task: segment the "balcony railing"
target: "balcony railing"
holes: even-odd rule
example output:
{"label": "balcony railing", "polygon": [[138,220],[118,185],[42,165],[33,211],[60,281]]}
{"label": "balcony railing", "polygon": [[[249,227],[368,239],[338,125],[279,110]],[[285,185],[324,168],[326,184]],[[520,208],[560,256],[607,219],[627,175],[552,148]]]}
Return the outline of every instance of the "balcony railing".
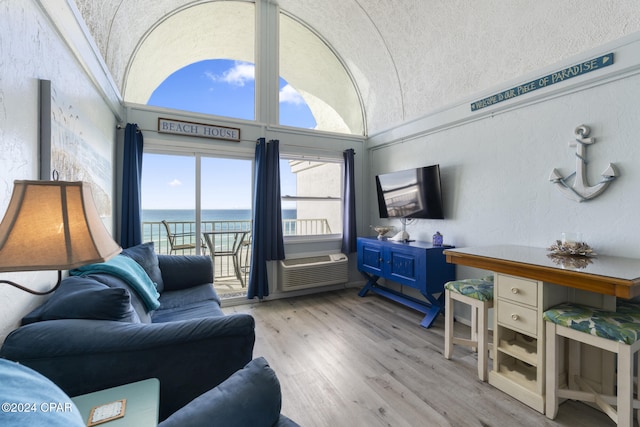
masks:
{"label": "balcony railing", "polygon": [[[331,229],[326,219],[283,219],[283,236],[325,235],[331,234]],[[171,254],[171,247],[166,230],[162,222],[142,222],[143,242],[153,241],[156,253],[161,254]],[[215,221],[201,221],[202,232],[217,231],[244,231],[251,232],[251,220],[217,220]],[[195,245],[196,241],[195,230],[195,222],[187,221],[168,221],[171,232],[177,236],[174,245],[183,244]],[[228,239],[219,242],[221,250],[227,250],[232,244],[230,234]],[[173,251],[177,254],[196,254],[196,249]]]}
{"label": "balcony railing", "polygon": [[[196,253],[195,246],[197,240],[201,245],[203,240],[200,236],[196,237],[196,226],[195,222],[189,221],[168,221],[168,225],[171,233],[175,235],[174,242],[174,246],[183,245],[194,245],[194,249],[178,250],[172,251],[171,244],[169,240],[165,226],[162,222],[142,222],[143,242],[153,241],[156,253],[163,254],[192,255]],[[224,220],[220,221],[202,221],[201,226],[202,232],[219,231],[251,231],[251,221],[239,220]],[[220,250],[229,248],[229,241],[220,242],[221,245]]]}
{"label": "balcony railing", "polygon": [[[210,254],[210,251],[204,243],[202,236],[196,236],[196,222],[184,221],[167,221],[170,232],[175,236],[173,244],[174,248],[180,245],[192,245],[190,249],[183,249],[173,250],[165,226],[162,222],[143,222],[143,242],[154,242],[155,251],[159,254],[196,255],[196,246],[200,246],[200,254]],[[229,234],[216,235],[213,241],[216,252],[227,251],[233,247],[234,232],[242,232],[246,231],[245,240],[238,255],[242,272],[246,275],[250,262],[250,250],[251,220],[217,220],[215,221],[201,221],[202,232],[221,231],[229,231]],[[283,219],[283,236],[321,235],[332,234],[327,219]],[[235,278],[234,260],[230,257],[216,257],[214,265],[215,269],[214,274],[215,278],[229,277]]]}

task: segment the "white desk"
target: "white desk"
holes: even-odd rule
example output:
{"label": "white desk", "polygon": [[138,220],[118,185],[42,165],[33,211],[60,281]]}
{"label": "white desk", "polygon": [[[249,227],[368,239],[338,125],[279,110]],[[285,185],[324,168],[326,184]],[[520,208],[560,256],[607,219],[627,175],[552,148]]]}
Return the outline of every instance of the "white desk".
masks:
{"label": "white desk", "polygon": [[[543,311],[552,306],[565,301],[578,302],[614,311],[616,297],[630,298],[640,295],[640,260],[622,257],[602,256],[582,260],[578,265],[552,258],[545,248],[501,245],[483,247],[448,249],[444,251],[448,262],[493,271],[495,275],[494,306],[494,346],[495,352],[492,370],[489,374],[489,383],[539,411],[544,413],[545,356]],[[613,390],[613,356],[609,353],[587,348],[589,364],[583,364],[582,375],[606,390]]]}

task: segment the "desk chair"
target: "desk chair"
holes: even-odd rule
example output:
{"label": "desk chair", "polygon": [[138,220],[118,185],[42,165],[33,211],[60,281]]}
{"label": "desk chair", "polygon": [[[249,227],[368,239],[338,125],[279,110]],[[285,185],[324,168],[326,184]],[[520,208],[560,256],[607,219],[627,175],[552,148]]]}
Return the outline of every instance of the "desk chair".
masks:
{"label": "desk chair", "polygon": [[[165,228],[170,246],[170,250],[169,254],[173,254],[175,251],[179,251],[192,250],[196,248],[196,244],[191,242],[191,237],[196,234],[192,232],[182,233],[177,233],[171,230],[169,223],[165,220],[161,221]],[[201,247],[204,253],[206,253],[206,247],[202,241],[200,241]],[[189,243],[185,243],[185,238],[189,238]],[[177,243],[178,240],[183,243]]]}
{"label": "desk chair", "polygon": [[[488,373],[488,354],[489,350],[488,329],[488,309],[493,307],[493,276],[488,276],[482,279],[467,279],[447,282],[444,286],[445,290],[445,340],[444,357],[450,360],[453,353],[453,343],[470,347],[478,352],[478,376],[481,381],[486,381]],[[471,306],[471,335],[469,339],[454,336],[454,300]]]}
{"label": "desk chair", "polygon": [[[639,359],[638,354],[640,347],[640,305],[624,301],[617,301],[616,311],[612,312],[587,306],[570,303],[561,304],[546,311],[543,316],[546,324],[546,390],[545,413],[548,418],[555,419],[558,409],[559,399],[563,398],[594,403],[614,421],[620,426],[631,426],[633,422],[633,409],[640,409],[640,401],[634,398],[634,358]],[[610,396],[599,393],[580,376],[581,368],[580,344],[586,344],[615,353],[617,357],[617,396]],[[569,348],[567,374],[567,381],[559,381],[560,357],[565,338],[569,340]]]}

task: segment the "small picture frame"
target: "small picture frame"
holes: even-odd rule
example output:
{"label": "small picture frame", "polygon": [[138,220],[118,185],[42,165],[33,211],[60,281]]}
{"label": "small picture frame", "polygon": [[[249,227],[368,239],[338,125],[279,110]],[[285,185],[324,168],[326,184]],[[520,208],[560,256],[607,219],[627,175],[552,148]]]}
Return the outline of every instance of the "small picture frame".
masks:
{"label": "small picture frame", "polygon": [[87,426],[90,427],[97,425],[120,418],[124,417],[126,406],[126,399],[122,399],[102,405],[95,406],[91,410],[88,421]]}

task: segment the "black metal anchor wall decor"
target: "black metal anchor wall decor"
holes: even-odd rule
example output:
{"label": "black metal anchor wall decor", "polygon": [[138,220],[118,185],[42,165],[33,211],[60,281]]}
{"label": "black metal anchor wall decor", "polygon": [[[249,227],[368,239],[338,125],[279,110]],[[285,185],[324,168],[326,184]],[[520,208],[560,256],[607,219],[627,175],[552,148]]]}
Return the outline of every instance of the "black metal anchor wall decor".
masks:
{"label": "black metal anchor wall decor", "polygon": [[[573,200],[580,202],[592,199],[601,194],[619,174],[614,164],[610,163],[607,168],[602,174],[602,179],[595,186],[589,186],[587,181],[586,172],[587,165],[586,154],[586,150],[587,146],[595,143],[595,138],[589,138],[590,128],[585,125],[580,125],[575,130],[575,140],[569,143],[570,146],[576,146],[576,171],[564,178],[557,169],[553,169],[550,175],[549,179],[552,183],[556,184],[558,189],[567,197]],[[568,184],[573,177],[573,185]]]}

